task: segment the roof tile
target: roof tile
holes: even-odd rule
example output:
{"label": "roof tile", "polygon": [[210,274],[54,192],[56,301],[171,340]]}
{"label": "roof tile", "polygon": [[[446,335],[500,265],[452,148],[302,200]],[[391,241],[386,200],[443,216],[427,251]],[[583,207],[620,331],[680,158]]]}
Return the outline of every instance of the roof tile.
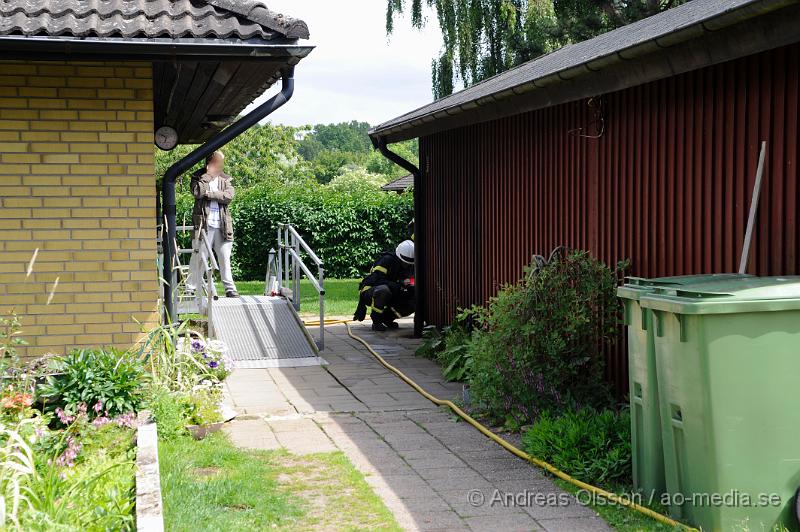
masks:
{"label": "roof tile", "polygon": [[281,38],[308,38],[308,29],[304,22],[274,13],[257,0],[8,0],[0,0],[0,35],[102,37],[143,38],[230,38],[271,40]]}

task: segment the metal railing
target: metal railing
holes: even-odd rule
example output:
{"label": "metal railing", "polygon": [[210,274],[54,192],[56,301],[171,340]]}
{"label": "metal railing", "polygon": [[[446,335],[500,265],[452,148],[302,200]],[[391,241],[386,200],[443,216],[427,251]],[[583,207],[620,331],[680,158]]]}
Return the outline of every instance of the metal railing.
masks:
{"label": "metal railing", "polygon": [[[280,284],[279,293],[287,298],[292,304],[295,310],[299,312],[301,303],[300,284],[301,274],[305,274],[319,295],[319,306],[320,310],[319,321],[319,349],[324,350],[324,273],[323,262],[306,243],[291,224],[278,224],[278,234],[277,279]],[[317,266],[317,276],[309,270],[302,257],[303,252]],[[266,280],[269,286],[269,267]]]}

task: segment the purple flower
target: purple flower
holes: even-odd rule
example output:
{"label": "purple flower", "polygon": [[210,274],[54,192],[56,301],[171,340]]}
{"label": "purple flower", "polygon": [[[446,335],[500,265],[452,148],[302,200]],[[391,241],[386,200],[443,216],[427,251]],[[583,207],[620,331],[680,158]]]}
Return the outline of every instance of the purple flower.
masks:
{"label": "purple flower", "polygon": [[114,419],[118,426],[123,427],[134,428],[136,425],[136,415],[132,412],[128,412],[130,413],[123,414]]}
{"label": "purple flower", "polygon": [[191,343],[191,347],[193,351],[198,352],[199,352],[203,351],[205,347],[203,343],[199,340],[193,340]]}
{"label": "purple flower", "polygon": [[107,417],[105,416],[100,416],[95,419],[92,423],[95,427],[101,427],[106,425],[112,421]]}
{"label": "purple flower", "polygon": [[75,420],[75,416],[68,415],[64,410],[60,408],[56,408],[55,412],[60,422],[64,425],[69,425]]}
{"label": "purple flower", "polygon": [[212,369],[218,368],[219,364],[217,361],[212,360],[213,361],[208,362],[208,367]]}
{"label": "purple flower", "polygon": [[98,401],[94,406],[93,408],[94,412],[100,414],[103,408],[103,403],[102,401]]}
{"label": "purple flower", "polygon": [[82,447],[82,445],[74,438],[70,436],[67,442],[67,447],[63,453],[57,458],[56,463],[59,466],[65,466],[70,467],[74,466],[76,458]]}

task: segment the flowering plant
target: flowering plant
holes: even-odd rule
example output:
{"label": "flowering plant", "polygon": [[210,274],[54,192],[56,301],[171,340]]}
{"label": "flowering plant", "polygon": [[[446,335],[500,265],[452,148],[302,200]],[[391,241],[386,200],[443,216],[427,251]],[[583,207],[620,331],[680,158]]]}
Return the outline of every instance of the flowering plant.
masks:
{"label": "flowering plant", "polygon": [[[97,417],[103,412],[107,413],[107,417],[114,417],[137,410],[144,398],[144,386],[149,379],[140,362],[130,355],[110,349],[87,350],[74,350],[64,357],[56,357],[51,362],[52,367],[57,370],[56,374],[49,376],[46,383],[37,387],[37,396],[45,405],[45,411],[55,411],[59,409],[72,416],[83,414],[90,419]],[[103,411],[86,410],[86,405],[95,405],[100,403]],[[60,424],[65,425],[59,416]]]}
{"label": "flowering plant", "polygon": [[10,384],[7,388],[0,390],[0,420],[13,421],[19,421],[33,416],[32,406],[33,402],[33,396],[29,393],[24,392],[14,388]]}
{"label": "flowering plant", "polygon": [[209,388],[200,388],[182,397],[182,403],[185,417],[188,423],[194,425],[207,425],[223,421],[220,409],[220,402],[219,391]]}
{"label": "flowering plant", "polygon": [[201,381],[210,380],[212,384],[218,383],[224,381],[229,375],[233,366],[233,362],[227,354],[227,348],[223,342],[214,340],[204,340],[195,338],[188,342],[188,354],[196,361],[201,379]]}
{"label": "flowering plant", "polygon": [[110,414],[103,402],[99,401],[90,407],[85,403],[79,403],[76,408],[67,410],[57,407],[54,411],[55,418],[64,429],[51,431],[40,431],[36,434],[41,437],[37,447],[47,454],[55,456],[55,465],[70,468],[74,466],[83,446],[82,441],[104,427],[113,426],[124,428],[136,428],[136,416],[134,412],[128,412],[116,415]]}

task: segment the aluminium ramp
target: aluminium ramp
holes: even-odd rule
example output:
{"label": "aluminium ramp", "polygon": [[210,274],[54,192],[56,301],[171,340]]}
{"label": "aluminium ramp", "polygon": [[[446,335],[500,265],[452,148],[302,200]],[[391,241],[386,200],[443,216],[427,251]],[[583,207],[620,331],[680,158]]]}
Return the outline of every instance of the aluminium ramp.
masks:
{"label": "aluminium ramp", "polygon": [[213,303],[212,319],[216,337],[226,344],[236,367],[248,369],[259,368],[292,367],[320,365],[328,363],[320,357],[316,346],[289,302],[280,297],[262,296],[243,296],[239,298],[223,298]]}

